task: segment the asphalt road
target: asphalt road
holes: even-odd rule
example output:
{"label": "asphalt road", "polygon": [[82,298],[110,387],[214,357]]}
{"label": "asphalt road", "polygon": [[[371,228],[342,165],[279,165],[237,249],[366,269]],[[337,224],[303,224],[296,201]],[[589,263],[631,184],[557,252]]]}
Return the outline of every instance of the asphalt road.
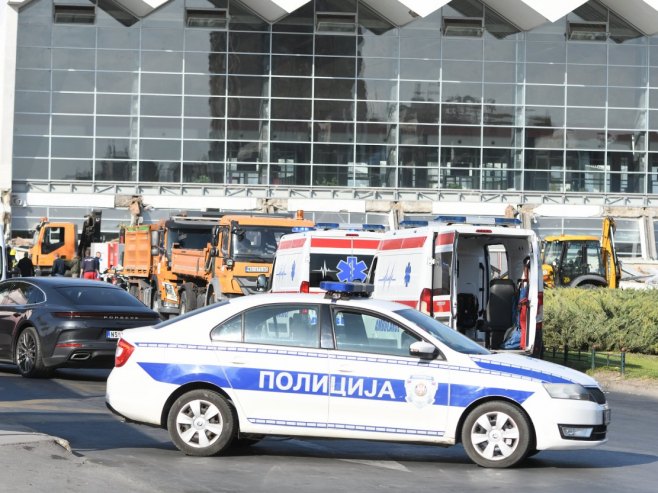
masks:
{"label": "asphalt road", "polygon": [[106,410],[104,400],[106,371],[61,371],[52,380],[31,380],[20,378],[10,366],[0,366],[0,431],[0,450],[0,491],[35,491],[52,493],[97,491],[166,492],[305,492],[352,491],[364,492],[401,491],[479,492],[528,490],[536,492],[654,492],[658,483],[658,397],[618,392],[608,394],[614,414],[607,445],[591,450],[542,452],[514,470],[488,470],[477,467],[468,460],[461,446],[446,448],[341,440],[266,439],[257,444],[223,457],[201,458],[186,457],[173,447],[165,430],[123,423]]}

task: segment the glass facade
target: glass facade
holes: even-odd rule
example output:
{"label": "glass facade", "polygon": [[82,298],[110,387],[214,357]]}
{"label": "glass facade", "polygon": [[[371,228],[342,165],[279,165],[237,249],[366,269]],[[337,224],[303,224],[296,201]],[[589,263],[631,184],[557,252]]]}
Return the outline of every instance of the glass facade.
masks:
{"label": "glass facade", "polygon": [[[19,12],[15,105],[13,182],[60,182],[186,184],[348,189],[508,191],[639,196],[658,192],[658,39],[642,36],[596,2],[589,2],[560,20],[522,33],[476,0],[453,0],[439,11],[397,28],[356,0],[314,0],[273,25],[262,20],[238,2],[229,0],[173,0],[140,21],[106,2],[70,0],[65,5],[86,5],[86,17],[54,16],[53,0],[33,0]],[[606,22],[611,35],[602,40],[579,41],[565,36],[569,22],[590,22],[593,16]],[[450,36],[443,19],[481,17],[484,32]],[[320,22],[328,12],[335,22]]]}

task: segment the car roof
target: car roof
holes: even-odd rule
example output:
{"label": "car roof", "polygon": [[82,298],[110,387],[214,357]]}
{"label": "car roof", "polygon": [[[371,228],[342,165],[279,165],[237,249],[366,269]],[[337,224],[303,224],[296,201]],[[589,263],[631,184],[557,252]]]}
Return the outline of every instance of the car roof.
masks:
{"label": "car roof", "polygon": [[[261,294],[255,294],[230,299],[231,305],[242,308],[246,308],[263,304],[288,303],[332,303],[330,299],[325,298],[325,293],[265,293]],[[405,305],[390,301],[370,298],[358,297],[337,300],[334,303],[340,306],[351,306],[370,309],[370,310],[397,311],[402,309],[409,308]]]}
{"label": "car roof", "polygon": [[79,278],[73,278],[54,276],[36,276],[34,277],[14,277],[1,282],[6,283],[16,281],[28,282],[40,287],[48,288],[80,286],[89,287],[103,287],[111,289],[122,289],[109,283],[96,280],[91,280]]}

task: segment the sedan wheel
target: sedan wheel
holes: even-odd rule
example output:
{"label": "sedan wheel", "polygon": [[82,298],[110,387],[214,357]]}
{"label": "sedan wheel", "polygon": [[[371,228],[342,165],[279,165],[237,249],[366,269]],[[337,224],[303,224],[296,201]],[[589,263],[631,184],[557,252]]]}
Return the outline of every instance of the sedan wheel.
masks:
{"label": "sedan wheel", "polygon": [[464,422],[462,433],[462,441],[465,449],[470,459],[480,466],[492,468],[503,468],[513,466],[524,460],[532,449],[530,444],[534,442],[528,418],[515,406],[506,402],[492,402],[480,405],[471,411]]}
{"label": "sedan wheel", "polygon": [[36,331],[33,327],[26,327],[20,334],[16,343],[15,349],[14,360],[18,368],[20,374],[24,377],[32,378],[45,377],[49,375],[50,370],[46,368],[43,362],[43,357],[40,339]]}
{"label": "sedan wheel", "polygon": [[169,412],[167,421],[169,433],[176,447],[187,455],[200,456],[208,456],[217,454],[228,448],[237,433],[235,412],[222,396],[215,392],[207,390],[194,390],[183,395],[176,400]]}

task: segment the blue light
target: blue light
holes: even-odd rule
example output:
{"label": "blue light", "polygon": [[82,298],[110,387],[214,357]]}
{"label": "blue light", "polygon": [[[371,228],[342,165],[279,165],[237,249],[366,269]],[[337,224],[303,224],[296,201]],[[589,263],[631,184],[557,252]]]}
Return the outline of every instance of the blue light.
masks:
{"label": "blue light", "polygon": [[399,223],[400,228],[406,228],[423,227],[428,226],[428,221],[422,220],[404,220]]}
{"label": "blue light", "polygon": [[502,218],[498,217],[496,218],[495,219],[495,224],[498,225],[520,225],[522,221],[518,218]]}
{"label": "blue light", "polygon": [[316,227],[320,229],[326,229],[324,230],[331,229],[337,229],[339,228],[339,224],[337,223],[316,223]]}
{"label": "blue light", "polygon": [[444,216],[440,215],[435,218],[435,221],[447,223],[466,223],[467,219],[466,216]]}
{"label": "blue light", "polygon": [[293,233],[297,233],[311,231],[313,231],[317,228],[311,227],[293,227],[292,230]]}
{"label": "blue light", "polygon": [[364,223],[362,226],[363,229],[369,231],[385,231],[386,229],[384,225],[378,224],[370,224]]}
{"label": "blue light", "polygon": [[332,281],[324,281],[320,283],[320,288],[330,293],[334,293],[358,295],[368,295],[373,292],[374,287],[372,284],[352,283],[347,283]]}

